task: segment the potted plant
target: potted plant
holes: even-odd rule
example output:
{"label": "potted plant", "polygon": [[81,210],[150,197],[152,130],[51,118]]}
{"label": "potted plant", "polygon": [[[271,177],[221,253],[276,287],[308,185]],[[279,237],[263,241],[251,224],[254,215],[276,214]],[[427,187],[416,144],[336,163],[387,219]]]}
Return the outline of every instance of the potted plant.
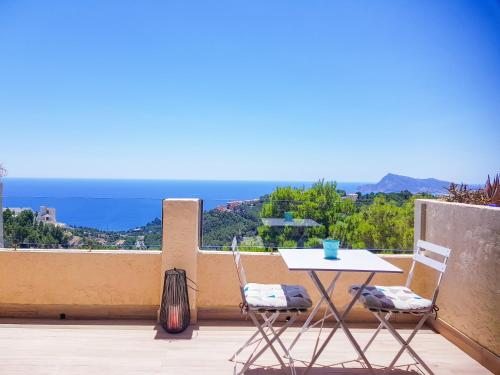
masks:
{"label": "potted plant", "polygon": [[496,175],[493,179],[493,183],[491,183],[489,174],[488,176],[485,187],[484,192],[487,199],[489,203],[487,204],[490,206],[496,207],[500,206],[500,174],[496,174]]}
{"label": "potted plant", "polygon": [[462,203],[480,205],[486,205],[496,207],[500,206],[500,174],[496,174],[492,184],[489,174],[484,188],[476,189],[471,189],[465,184],[459,184],[451,183],[448,189],[448,195],[444,197],[444,200],[450,202]]}

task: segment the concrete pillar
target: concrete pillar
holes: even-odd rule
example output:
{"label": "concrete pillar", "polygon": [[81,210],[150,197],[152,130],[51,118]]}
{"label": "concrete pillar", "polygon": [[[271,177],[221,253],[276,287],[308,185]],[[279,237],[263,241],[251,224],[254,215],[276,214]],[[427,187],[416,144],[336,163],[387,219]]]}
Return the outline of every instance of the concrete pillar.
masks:
{"label": "concrete pillar", "polygon": [[426,240],[426,224],[427,204],[419,199],[415,200],[414,221],[414,249],[416,249],[416,245],[418,240]]}
{"label": "concrete pillar", "polygon": [[[167,199],[163,201],[163,220],[162,243],[162,256],[161,275],[160,279],[161,285],[163,291],[164,272],[169,269],[175,268],[184,269],[188,277],[196,283],[197,281],[197,259],[199,246],[201,223],[201,200],[197,199]],[[197,322],[197,298],[195,290],[189,289],[189,299],[192,325]]]}

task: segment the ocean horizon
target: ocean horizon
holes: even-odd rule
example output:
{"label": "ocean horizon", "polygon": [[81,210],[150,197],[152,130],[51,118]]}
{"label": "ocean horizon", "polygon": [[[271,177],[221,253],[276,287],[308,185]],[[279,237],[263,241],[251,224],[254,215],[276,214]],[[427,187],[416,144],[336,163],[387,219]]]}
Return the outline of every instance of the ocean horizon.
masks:
{"label": "ocean horizon", "polygon": [[[310,181],[259,181],[195,180],[95,179],[37,178],[4,177],[3,207],[28,207],[38,211],[39,206],[56,207],[57,220],[70,226],[89,227],[112,231],[122,231],[142,226],[156,218],[161,218],[161,201],[166,198],[199,198],[203,200],[204,210],[209,210],[233,200],[242,200],[255,199],[270,193],[278,186],[308,187],[315,183]],[[337,187],[349,193],[355,192],[358,186],[367,182],[337,182]]]}

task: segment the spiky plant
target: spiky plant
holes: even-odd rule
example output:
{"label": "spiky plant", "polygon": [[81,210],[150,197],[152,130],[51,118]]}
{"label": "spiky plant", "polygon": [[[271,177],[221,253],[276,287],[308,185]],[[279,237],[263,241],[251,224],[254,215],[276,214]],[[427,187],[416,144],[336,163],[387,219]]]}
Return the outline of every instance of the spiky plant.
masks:
{"label": "spiky plant", "polygon": [[484,192],[489,204],[491,204],[500,205],[500,174],[497,173],[495,177],[493,179],[493,183],[491,183],[489,174],[485,185],[485,187]]}
{"label": "spiky plant", "polygon": [[453,202],[471,204],[475,204],[480,205],[487,204],[487,200],[483,189],[473,190],[475,189],[469,189],[466,184],[460,184],[450,183],[450,186],[446,189],[449,194],[443,199],[449,202]]}

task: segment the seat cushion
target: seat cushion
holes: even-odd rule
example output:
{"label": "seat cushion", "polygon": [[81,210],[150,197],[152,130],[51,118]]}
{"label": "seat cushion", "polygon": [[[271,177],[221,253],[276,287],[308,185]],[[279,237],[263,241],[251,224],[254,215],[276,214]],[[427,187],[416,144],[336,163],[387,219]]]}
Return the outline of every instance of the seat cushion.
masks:
{"label": "seat cushion", "polygon": [[255,310],[303,310],[312,306],[312,302],[305,288],[299,285],[268,284],[247,283],[243,290],[246,302],[249,308]]}
{"label": "seat cushion", "polygon": [[[421,297],[408,288],[401,286],[366,286],[363,290],[359,300],[363,303],[365,307],[371,310],[393,311],[400,312],[419,312],[428,311],[432,305],[432,301]],[[352,285],[349,289],[349,293],[355,295],[358,291],[361,285]]]}

